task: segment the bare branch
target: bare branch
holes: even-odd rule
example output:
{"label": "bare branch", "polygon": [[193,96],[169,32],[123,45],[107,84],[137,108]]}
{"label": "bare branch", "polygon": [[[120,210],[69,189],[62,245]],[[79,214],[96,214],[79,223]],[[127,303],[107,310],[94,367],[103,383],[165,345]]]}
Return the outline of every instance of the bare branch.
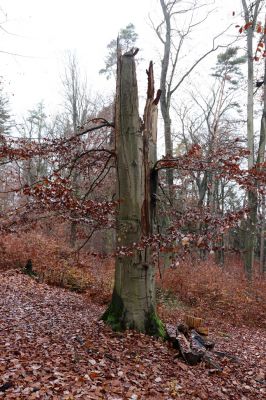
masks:
{"label": "bare branch", "polygon": [[[229,46],[227,45],[216,45],[215,47],[215,40],[224,34],[232,25],[231,23],[227,28],[213,39],[213,47],[201,56],[186,72],[172,90],[170,90],[170,91],[171,96],[179,87],[190,73],[194,70],[197,65],[202,61],[210,54],[214,52],[219,48],[225,48]],[[237,39],[230,43],[230,45],[234,43]]]}
{"label": "bare branch", "polygon": [[16,53],[9,52],[1,50],[0,49],[0,53],[1,53],[9,55],[21,57],[26,58],[41,59],[45,57],[40,57],[34,56],[24,55]]}

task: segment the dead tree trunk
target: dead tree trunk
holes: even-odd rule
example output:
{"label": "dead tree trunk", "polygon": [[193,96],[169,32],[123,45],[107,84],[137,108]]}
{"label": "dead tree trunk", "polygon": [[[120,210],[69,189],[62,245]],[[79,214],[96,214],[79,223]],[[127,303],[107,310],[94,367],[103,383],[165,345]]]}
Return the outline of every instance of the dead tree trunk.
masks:
{"label": "dead tree trunk", "polygon": [[[154,94],[153,71],[151,63],[148,73],[148,96],[145,109],[144,124],[141,123],[138,111],[138,93],[134,53],[130,52],[118,57],[115,127],[116,133],[117,175],[117,195],[119,202],[117,217],[117,228],[116,233],[117,244],[122,250],[118,254],[116,260],[115,283],[111,303],[102,318],[115,330],[133,329],[153,335],[163,337],[167,335],[162,322],[157,318],[155,299],[155,270],[152,264],[150,248],[139,250],[135,248],[134,244],[139,243],[143,236],[147,237],[152,233],[154,213],[154,192],[156,188],[156,179],[152,173],[156,158],[157,114],[157,105],[159,98],[153,99]],[[131,253],[124,251],[123,248],[131,248]]]}

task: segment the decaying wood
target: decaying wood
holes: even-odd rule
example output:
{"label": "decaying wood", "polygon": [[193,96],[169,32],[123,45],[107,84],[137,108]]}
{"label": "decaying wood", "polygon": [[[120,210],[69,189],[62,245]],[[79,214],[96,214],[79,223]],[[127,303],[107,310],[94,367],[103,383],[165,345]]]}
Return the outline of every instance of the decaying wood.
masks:
{"label": "decaying wood", "polygon": [[[220,373],[223,369],[217,360],[217,358],[227,358],[231,361],[238,362],[238,358],[228,353],[220,351],[213,351],[215,343],[207,338],[207,336],[203,336],[197,332],[198,328],[192,329],[185,323],[181,323],[177,325],[175,335],[171,326],[167,327],[170,342],[171,342],[174,348],[178,350],[178,356],[182,358],[188,365],[195,365],[202,362],[213,372]],[[201,318],[190,317],[184,319],[191,325],[197,325],[203,322]]]}
{"label": "decaying wood", "polygon": [[233,362],[238,363],[241,361],[235,356],[227,352],[221,351],[214,351],[214,354],[220,358],[226,358]]}
{"label": "decaying wood", "polygon": [[[117,82],[115,108],[115,129],[117,177],[117,196],[118,204],[116,216],[116,241],[120,250],[116,258],[115,277],[115,283],[111,303],[102,318],[115,330],[133,329],[157,336],[164,336],[165,332],[163,326],[156,313],[155,284],[155,270],[149,249],[141,250],[134,245],[140,242],[143,236],[152,236],[155,214],[155,203],[153,199],[156,192],[156,186],[152,172],[156,163],[157,119],[159,97],[155,98],[153,66],[151,61],[148,71],[148,82],[147,99],[144,114],[143,123],[139,117],[138,91],[134,57],[138,49],[134,49],[123,55],[118,48]],[[132,248],[130,254],[123,249]]]}
{"label": "decaying wood", "polygon": [[193,345],[194,343],[194,346],[203,347],[208,350],[212,350],[214,348],[215,344],[213,341],[210,341],[202,337],[196,330],[192,330],[191,333],[191,340]]}
{"label": "decaying wood", "polygon": [[187,339],[184,333],[180,332],[178,328],[177,329],[176,333],[177,347],[184,361],[190,365],[195,365],[199,363],[202,359],[205,352],[206,352],[206,348],[204,346],[196,344],[196,342],[192,342],[192,340]]}
{"label": "decaying wood", "polygon": [[179,324],[177,327],[178,331],[182,333],[188,338],[189,336],[189,328],[186,324],[182,323],[183,324]]}
{"label": "decaying wood", "polygon": [[199,327],[195,330],[200,334],[206,336],[208,336],[209,332],[209,331],[208,327],[204,327],[203,326]]}
{"label": "decaying wood", "polygon": [[222,372],[223,369],[218,362],[213,359],[213,354],[211,352],[207,351],[204,355],[202,361],[205,363],[207,367],[212,369],[212,372]]}
{"label": "decaying wood", "polygon": [[193,316],[187,315],[185,317],[185,322],[189,328],[197,328],[202,326],[203,320],[202,318],[198,318]]}

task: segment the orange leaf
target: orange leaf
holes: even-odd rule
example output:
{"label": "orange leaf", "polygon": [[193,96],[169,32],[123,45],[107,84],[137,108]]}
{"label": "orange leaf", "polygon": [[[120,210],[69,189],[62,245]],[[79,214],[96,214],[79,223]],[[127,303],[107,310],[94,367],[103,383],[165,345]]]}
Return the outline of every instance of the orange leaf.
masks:
{"label": "orange leaf", "polygon": [[91,371],[89,374],[89,375],[91,379],[95,379],[100,376],[100,372],[96,371]]}
{"label": "orange leaf", "polygon": [[85,347],[89,349],[89,348],[93,348],[94,343],[93,342],[92,340],[88,339],[87,339],[85,343]]}
{"label": "orange leaf", "polygon": [[244,30],[246,30],[251,26],[252,26],[253,23],[252,22],[248,22],[248,23],[244,25]]}

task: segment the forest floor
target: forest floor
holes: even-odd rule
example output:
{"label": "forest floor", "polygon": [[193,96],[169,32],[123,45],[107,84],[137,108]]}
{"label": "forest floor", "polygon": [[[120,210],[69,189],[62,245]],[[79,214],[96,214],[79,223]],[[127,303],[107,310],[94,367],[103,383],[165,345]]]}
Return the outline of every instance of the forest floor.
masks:
{"label": "forest floor", "polygon": [[11,399],[69,399],[129,399],[133,400],[148,399],[174,399],[213,400],[226,399],[257,400],[266,398],[265,372],[266,368],[266,331],[261,328],[242,326],[235,327],[225,322],[208,321],[211,332],[210,336],[216,343],[216,349],[228,352],[237,357],[237,361],[233,362],[227,359],[222,359],[223,371],[219,373],[213,371],[203,364],[195,366],[189,366],[176,357],[176,351],[167,343],[134,332],[114,333],[98,319],[105,308],[92,302],[84,295],[39,283],[27,276],[13,270],[1,273],[0,278],[0,376],[0,398]]}

